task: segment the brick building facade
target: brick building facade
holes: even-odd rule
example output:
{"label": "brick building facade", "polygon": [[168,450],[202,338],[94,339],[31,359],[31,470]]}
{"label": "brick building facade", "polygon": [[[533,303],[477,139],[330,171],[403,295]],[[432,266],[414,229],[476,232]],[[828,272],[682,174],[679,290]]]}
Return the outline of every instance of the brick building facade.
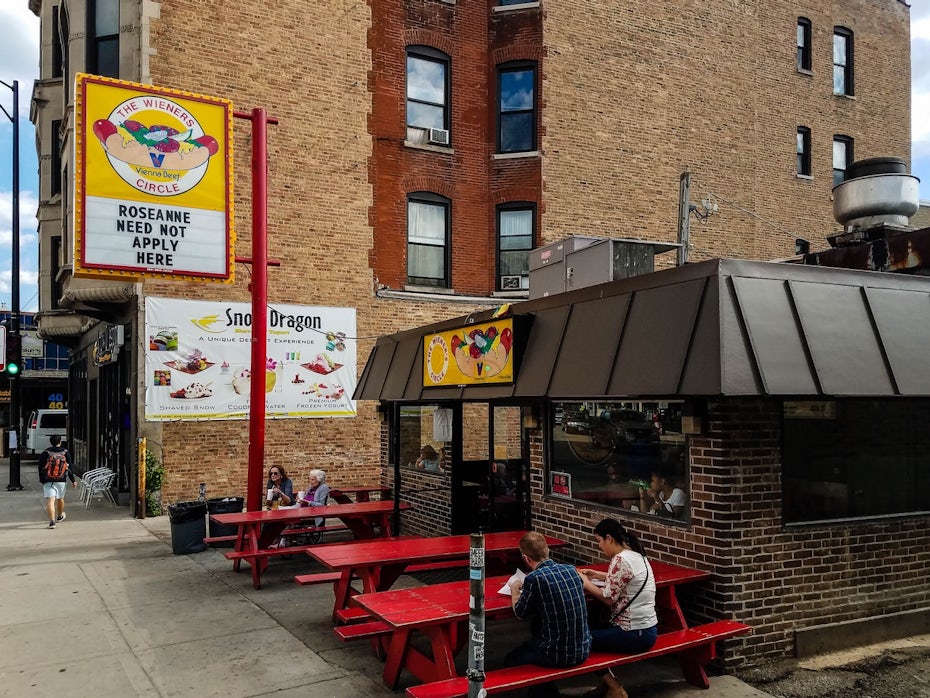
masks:
{"label": "brick building facade", "polygon": [[[520,255],[501,263],[509,243],[520,252],[574,233],[675,241],[679,175],[693,173],[692,199],[718,203],[717,212],[691,227],[691,259],[730,256],[764,259],[791,256],[796,235],[820,245],[833,228],[829,202],[834,136],[852,138],[855,158],[909,152],[909,81],[908,56],[908,7],[898,0],[837,0],[827,4],[781,0],[758,8],[721,2],[620,7],[599,3],[511,2],[330,3],[208,4],[179,0],[27,0],[42,21],[41,76],[32,95],[40,158],[40,328],[45,336],[72,345],[73,446],[81,468],[103,464],[121,470],[121,490],[132,500],[135,437],[144,435],[166,463],[165,501],[188,499],[205,480],[210,494],[242,493],[245,483],[247,423],[239,421],[147,423],[142,419],[145,386],[140,377],[142,300],[145,296],[249,300],[249,269],[239,264],[235,285],[84,280],[72,276],[73,74],[88,72],[230,98],[237,109],[265,108],[279,123],[269,128],[269,256],[282,262],[268,273],[270,302],[357,308],[360,362],[379,335],[526,297]],[[332,480],[370,480],[378,476],[379,424],[372,403],[362,401],[356,419],[275,420],[267,422],[266,459],[300,471],[307,461],[330,471]],[[237,251],[245,255],[250,247],[250,134],[241,121],[235,127]],[[126,327],[127,345],[115,366],[97,366],[90,360],[95,340],[109,323]],[[851,36],[845,93],[835,95],[833,47],[838,27]],[[444,227],[411,235],[412,211],[444,212]],[[796,35],[802,19],[808,21],[810,68],[800,68]],[[798,174],[798,129],[808,130],[809,174]],[[443,256],[422,275],[412,266],[411,249]],[[423,66],[440,84],[416,77]],[[521,234],[504,242],[502,229]]]}

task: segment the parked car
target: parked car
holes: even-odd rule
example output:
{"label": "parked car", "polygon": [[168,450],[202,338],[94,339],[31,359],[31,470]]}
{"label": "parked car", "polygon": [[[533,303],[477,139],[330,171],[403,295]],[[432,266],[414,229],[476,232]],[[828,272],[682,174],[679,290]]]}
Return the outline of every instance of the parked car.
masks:
{"label": "parked car", "polygon": [[639,446],[656,444],[659,440],[659,435],[651,421],[642,413],[632,410],[621,409],[612,411],[604,411],[596,418],[591,418],[590,433],[594,444],[614,448],[622,448],[630,446]]}
{"label": "parked car", "polygon": [[55,434],[61,436],[63,445],[66,445],[67,433],[67,425],[68,409],[38,409],[31,412],[28,419],[26,429],[26,452],[31,454],[40,453],[50,445],[50,437]]}

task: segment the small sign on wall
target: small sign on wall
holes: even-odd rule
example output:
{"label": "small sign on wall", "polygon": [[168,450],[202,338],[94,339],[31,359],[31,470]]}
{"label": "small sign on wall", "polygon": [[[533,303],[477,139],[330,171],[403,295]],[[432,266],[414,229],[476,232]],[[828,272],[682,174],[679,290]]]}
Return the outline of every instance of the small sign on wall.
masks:
{"label": "small sign on wall", "polygon": [[572,498],[571,481],[571,473],[556,471],[550,471],[550,485],[549,489],[551,495],[561,497],[568,498]]}

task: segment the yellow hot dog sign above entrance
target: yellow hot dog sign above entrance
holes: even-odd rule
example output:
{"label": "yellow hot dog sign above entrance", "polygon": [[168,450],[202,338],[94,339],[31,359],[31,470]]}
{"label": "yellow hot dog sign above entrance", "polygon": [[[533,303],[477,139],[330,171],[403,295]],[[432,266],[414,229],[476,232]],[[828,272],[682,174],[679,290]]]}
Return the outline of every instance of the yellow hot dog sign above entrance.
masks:
{"label": "yellow hot dog sign above entrance", "polygon": [[116,276],[182,278],[231,282],[233,266],[232,103],[228,100],[79,73],[76,79],[75,140],[75,276],[106,277]]}
{"label": "yellow hot dog sign above entrance", "polygon": [[428,335],[423,338],[423,354],[424,358],[423,387],[454,385],[470,385],[486,383],[509,383],[513,381],[513,318],[507,318],[455,330]]}

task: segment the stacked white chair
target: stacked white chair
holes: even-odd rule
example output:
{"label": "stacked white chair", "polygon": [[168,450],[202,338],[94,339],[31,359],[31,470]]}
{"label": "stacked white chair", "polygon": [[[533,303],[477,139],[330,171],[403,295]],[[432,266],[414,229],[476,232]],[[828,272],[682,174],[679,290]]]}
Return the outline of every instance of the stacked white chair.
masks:
{"label": "stacked white chair", "polygon": [[99,467],[86,471],[80,478],[80,488],[79,497],[81,502],[84,503],[87,499],[90,489],[91,482],[96,478],[110,471],[105,467]]}
{"label": "stacked white chair", "polygon": [[87,481],[87,492],[84,500],[85,508],[89,508],[89,504],[95,495],[101,495],[106,497],[115,506],[116,502],[111,491],[112,484],[116,477],[116,473],[104,467],[101,472],[97,472],[92,478]]}

